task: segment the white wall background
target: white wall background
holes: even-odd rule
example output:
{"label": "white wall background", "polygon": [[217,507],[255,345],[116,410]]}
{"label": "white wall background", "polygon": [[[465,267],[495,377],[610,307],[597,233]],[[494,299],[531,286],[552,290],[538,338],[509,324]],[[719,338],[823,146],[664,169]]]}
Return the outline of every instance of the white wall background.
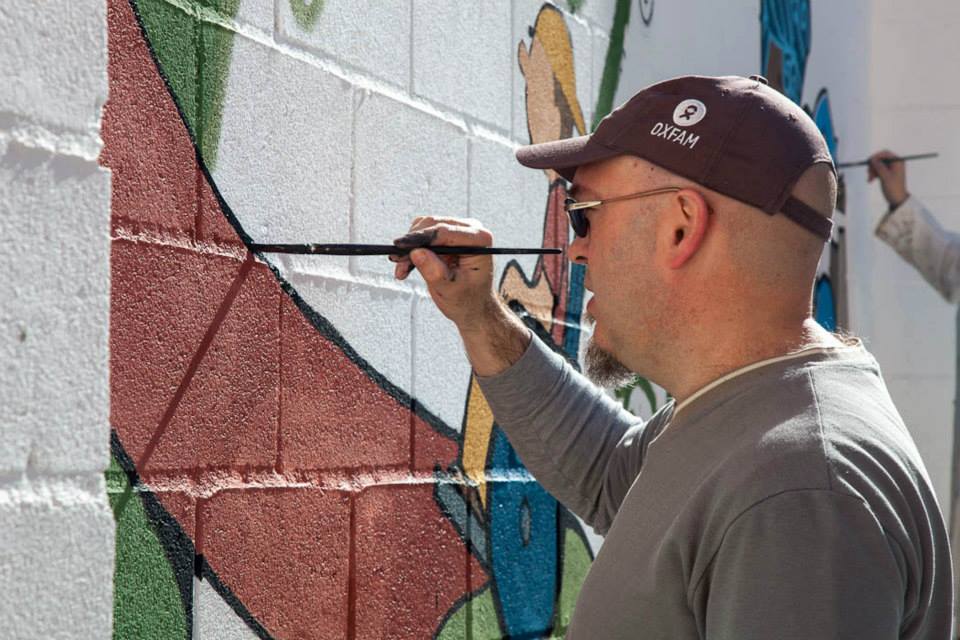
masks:
{"label": "white wall background", "polygon": [[100,110],[106,98],[106,12],[103,0],[51,4],[17,0],[0,6],[0,532],[0,618],[3,638],[109,638],[111,634],[114,546],[114,522],[107,503],[103,473],[108,459],[108,365],[110,174],[98,166]]}
{"label": "white wall background", "polygon": [[[948,229],[960,230],[960,120],[960,87],[950,79],[956,75],[956,64],[960,59],[960,45],[955,32],[960,20],[960,4],[946,0],[921,0],[905,5],[889,0],[875,0],[871,34],[869,115],[872,147],[888,147],[900,153],[940,152],[940,158],[907,164],[908,188],[923,201]],[[886,245],[866,238],[887,207],[877,187],[869,192],[869,211],[863,221],[864,249],[858,269],[870,276],[861,287],[868,302],[858,319],[863,333],[870,338],[870,345],[884,369],[889,388],[918,445],[936,486],[942,509],[949,509],[950,474],[956,350],[956,310],[947,303]]]}

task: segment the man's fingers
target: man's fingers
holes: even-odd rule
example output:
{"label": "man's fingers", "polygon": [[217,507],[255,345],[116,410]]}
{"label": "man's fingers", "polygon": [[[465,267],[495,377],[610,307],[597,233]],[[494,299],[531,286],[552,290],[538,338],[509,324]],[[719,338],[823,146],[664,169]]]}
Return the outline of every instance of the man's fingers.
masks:
{"label": "man's fingers", "polygon": [[477,220],[466,218],[447,218],[419,217],[406,234],[397,238],[393,241],[395,245],[404,247],[427,246],[431,244],[455,244],[468,243],[472,246],[484,246],[485,242],[492,245],[493,235]]}
{"label": "man's fingers", "polygon": [[[416,217],[407,234],[394,239],[393,244],[399,248],[410,249],[433,246],[467,246],[488,247],[493,245],[493,235],[477,220],[469,218],[442,218],[427,216]],[[392,256],[388,259],[396,263],[394,273],[396,279],[403,280],[416,268],[420,268],[422,274],[427,282],[431,282],[430,276],[447,280],[453,278],[460,256],[446,256],[441,260],[431,251],[424,260],[431,272],[425,274],[412,258],[413,250],[409,255]]]}
{"label": "man's fingers", "polygon": [[411,251],[410,256],[413,265],[417,268],[428,285],[435,285],[445,281],[451,280],[452,273],[445,262],[440,259],[437,255],[430,251],[425,249],[418,249]]}
{"label": "man's fingers", "polygon": [[399,247],[449,246],[453,245],[472,246],[493,246],[493,236],[489,231],[481,227],[470,225],[465,226],[442,222],[423,229],[411,232],[394,240],[394,244]]}

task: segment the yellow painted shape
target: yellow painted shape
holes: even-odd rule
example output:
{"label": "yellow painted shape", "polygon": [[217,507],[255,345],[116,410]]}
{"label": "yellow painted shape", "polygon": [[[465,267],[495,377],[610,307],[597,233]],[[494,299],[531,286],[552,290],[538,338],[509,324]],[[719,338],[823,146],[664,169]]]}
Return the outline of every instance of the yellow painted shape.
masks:
{"label": "yellow painted shape", "polygon": [[481,502],[485,507],[486,501],[485,468],[491,438],[494,419],[492,412],[478,384],[475,376],[471,376],[471,382],[468,400],[462,457],[463,468],[467,476],[476,483]]}
{"label": "yellow painted shape", "polygon": [[545,4],[538,14],[534,28],[535,37],[541,41],[545,49],[555,76],[560,86],[575,121],[577,128],[582,134],[586,133],[584,117],[577,97],[573,51],[570,35],[563,17],[558,8]]}

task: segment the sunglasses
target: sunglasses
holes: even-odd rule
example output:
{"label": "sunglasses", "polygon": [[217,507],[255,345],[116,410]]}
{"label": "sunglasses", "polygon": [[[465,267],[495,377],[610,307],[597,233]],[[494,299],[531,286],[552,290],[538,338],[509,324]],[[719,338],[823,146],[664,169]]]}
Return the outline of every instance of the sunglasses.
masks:
{"label": "sunglasses", "polygon": [[586,237],[589,232],[589,222],[586,214],[589,209],[595,208],[607,203],[630,199],[676,192],[681,189],[677,187],[667,187],[601,200],[579,202],[572,198],[565,198],[564,207],[570,221],[571,226],[577,237]]}

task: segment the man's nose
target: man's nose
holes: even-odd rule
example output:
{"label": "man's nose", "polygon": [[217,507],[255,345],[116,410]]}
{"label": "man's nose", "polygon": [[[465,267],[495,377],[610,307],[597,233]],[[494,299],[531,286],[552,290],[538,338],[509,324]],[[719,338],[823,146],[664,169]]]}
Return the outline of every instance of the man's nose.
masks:
{"label": "man's nose", "polygon": [[587,264],[587,255],[589,247],[589,233],[587,237],[582,237],[575,235],[573,242],[569,245],[568,252],[568,257],[570,261],[579,264]]}

